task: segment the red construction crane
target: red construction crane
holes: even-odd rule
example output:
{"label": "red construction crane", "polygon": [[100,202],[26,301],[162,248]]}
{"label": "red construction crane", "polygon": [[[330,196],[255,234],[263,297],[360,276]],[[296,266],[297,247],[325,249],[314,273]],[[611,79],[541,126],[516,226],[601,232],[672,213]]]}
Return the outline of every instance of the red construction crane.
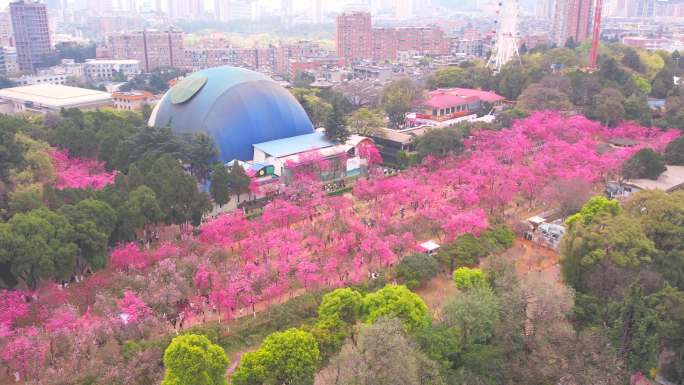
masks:
{"label": "red construction crane", "polygon": [[598,52],[600,37],[601,16],[602,10],[602,0],[595,0],[595,5],[593,26],[592,45],[591,49],[590,68],[593,71],[598,70]]}

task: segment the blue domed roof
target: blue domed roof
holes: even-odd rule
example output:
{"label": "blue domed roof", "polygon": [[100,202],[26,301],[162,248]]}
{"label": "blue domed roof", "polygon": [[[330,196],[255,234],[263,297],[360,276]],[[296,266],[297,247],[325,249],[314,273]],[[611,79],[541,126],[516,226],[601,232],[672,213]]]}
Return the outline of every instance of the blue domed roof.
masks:
{"label": "blue domed roof", "polygon": [[223,162],[228,162],[234,159],[251,160],[253,156],[253,144],[305,134],[313,133],[313,126],[305,111],[291,93],[265,75],[241,68],[222,66],[196,72],[180,82],[166,93],[153,112],[148,123],[152,126],[161,127],[168,125],[177,133],[193,133],[204,132],[214,139]]}

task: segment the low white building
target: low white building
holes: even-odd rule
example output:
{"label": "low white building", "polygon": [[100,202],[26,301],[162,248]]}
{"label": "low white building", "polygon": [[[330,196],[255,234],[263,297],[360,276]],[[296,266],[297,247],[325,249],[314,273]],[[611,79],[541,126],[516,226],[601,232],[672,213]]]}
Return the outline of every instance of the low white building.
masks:
{"label": "low white building", "polygon": [[71,108],[92,109],[103,107],[108,107],[113,105],[111,94],[102,91],[52,84],[39,84],[33,85],[0,89],[0,113],[11,114],[34,113],[43,114],[51,112],[58,113],[62,108],[67,109]]}
{"label": "low white building", "polygon": [[24,75],[18,78],[13,79],[18,86],[22,86],[40,84],[47,84],[66,85],[84,81],[83,63],[77,63],[71,59],[63,59],[61,64],[49,68],[41,69],[35,74],[31,75]]}
{"label": "low white building", "polygon": [[118,75],[120,75],[126,79],[141,73],[140,62],[139,60],[128,59],[116,60],[90,59],[84,63],[84,71],[87,78],[94,81],[102,81],[113,80]]}
{"label": "low white building", "polygon": [[358,135],[351,135],[345,144],[329,141],[322,130],[317,132],[262,143],[254,144],[254,151],[253,162],[274,166],[274,174],[281,177],[287,177],[288,164],[300,163],[307,153],[317,152],[320,157],[330,160],[341,158],[344,153],[347,161],[331,170],[332,175],[326,179],[331,179],[358,174],[367,162],[358,156],[357,147],[364,142],[373,143],[371,139]]}

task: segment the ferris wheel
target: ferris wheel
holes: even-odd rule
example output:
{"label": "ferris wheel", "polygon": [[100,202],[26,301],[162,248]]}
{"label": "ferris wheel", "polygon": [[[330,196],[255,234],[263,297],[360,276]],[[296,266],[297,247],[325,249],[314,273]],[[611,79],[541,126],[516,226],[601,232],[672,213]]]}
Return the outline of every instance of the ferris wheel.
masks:
{"label": "ferris wheel", "polygon": [[496,36],[493,45],[491,55],[488,61],[488,66],[496,72],[500,71],[505,64],[512,60],[520,60],[518,48],[518,30],[519,0],[500,0],[498,5],[496,22],[497,24]]}

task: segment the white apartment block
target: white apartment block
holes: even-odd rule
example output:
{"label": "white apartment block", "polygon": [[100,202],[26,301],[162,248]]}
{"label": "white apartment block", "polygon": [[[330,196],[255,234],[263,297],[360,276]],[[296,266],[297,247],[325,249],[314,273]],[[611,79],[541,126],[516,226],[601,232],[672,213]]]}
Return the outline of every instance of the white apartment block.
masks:
{"label": "white apartment block", "polygon": [[100,81],[113,80],[118,74],[122,75],[125,79],[141,73],[140,61],[131,59],[112,60],[94,59],[89,59],[84,64],[84,69],[85,75],[89,80]]}

